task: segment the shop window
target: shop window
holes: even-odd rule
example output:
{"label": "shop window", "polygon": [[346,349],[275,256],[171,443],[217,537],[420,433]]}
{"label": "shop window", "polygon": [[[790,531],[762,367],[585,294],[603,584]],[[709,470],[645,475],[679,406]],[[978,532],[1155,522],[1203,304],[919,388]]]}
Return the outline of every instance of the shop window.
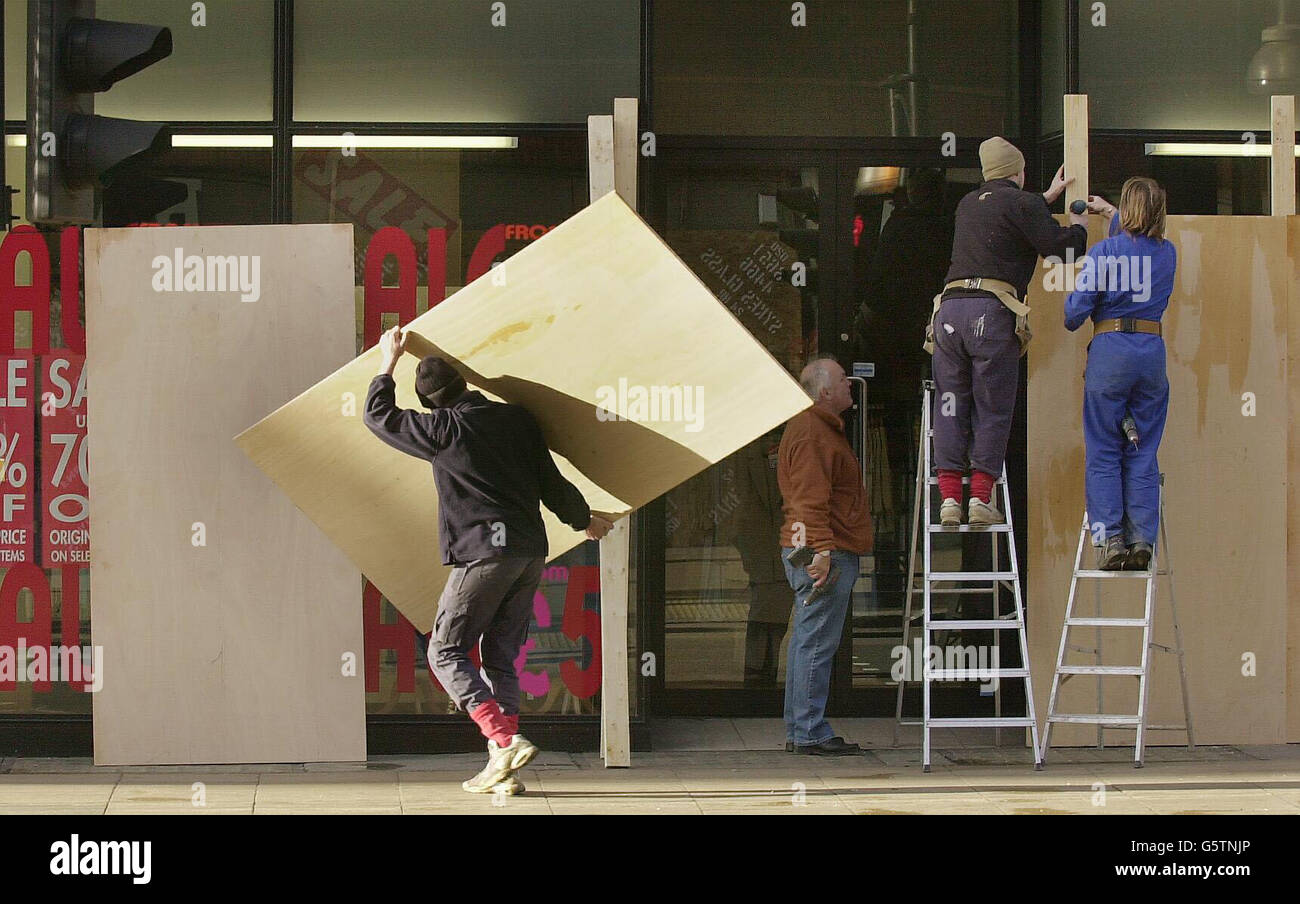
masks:
{"label": "shop window", "polygon": [[790,3],[783,0],[656,0],[653,6],[652,67],[655,129],[664,133],[714,135],[869,135],[1014,134],[1018,126],[1018,5],[1010,0],[987,0],[977,3],[916,3],[915,64],[909,68],[907,0],[824,0],[807,4],[805,24],[798,24]]}
{"label": "shop window", "polygon": [[640,0],[548,0],[544,3],[471,3],[449,0],[297,0],[294,25],[294,110],[297,121],[474,122],[585,123],[588,114],[606,110],[614,96],[639,96]]}
{"label": "shop window", "polygon": [[1275,0],[1239,0],[1230,4],[1218,0],[1106,0],[1104,21],[1090,3],[1079,3],[1080,90],[1089,95],[1089,118],[1093,129],[1204,130],[1268,130],[1270,117],[1269,93],[1291,93],[1281,89],[1250,93],[1247,78],[1252,59],[1260,48],[1263,29],[1277,23],[1279,7]]}

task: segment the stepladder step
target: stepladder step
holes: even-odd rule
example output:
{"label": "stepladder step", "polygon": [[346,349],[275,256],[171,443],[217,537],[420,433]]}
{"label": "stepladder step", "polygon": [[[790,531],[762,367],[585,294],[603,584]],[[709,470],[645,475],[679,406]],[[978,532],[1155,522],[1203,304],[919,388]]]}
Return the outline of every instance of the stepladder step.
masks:
{"label": "stepladder step", "polygon": [[1140,717],[1136,715],[1124,714],[1051,714],[1047,717],[1049,722],[1111,725],[1139,725]]}
{"label": "stepladder step", "polygon": [[925,670],[923,676],[926,680],[959,681],[970,681],[975,680],[986,681],[993,678],[1029,678],[1029,670],[1025,668],[1014,668],[982,669],[941,669]]}

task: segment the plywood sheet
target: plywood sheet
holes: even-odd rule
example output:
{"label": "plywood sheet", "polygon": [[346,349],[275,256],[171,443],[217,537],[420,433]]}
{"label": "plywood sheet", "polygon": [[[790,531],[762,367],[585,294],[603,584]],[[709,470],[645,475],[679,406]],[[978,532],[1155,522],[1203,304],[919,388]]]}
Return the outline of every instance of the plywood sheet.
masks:
{"label": "plywood sheet", "polygon": [[[1288,280],[1287,223],[1282,218],[1170,216],[1167,233],[1180,252],[1177,282],[1164,324],[1171,405],[1159,461],[1166,478],[1166,511],[1198,744],[1274,744],[1286,739],[1287,627],[1287,389],[1286,380]],[[1029,447],[1028,596],[1029,639],[1038,715],[1044,720],[1084,502],[1084,450],[1080,415],[1087,334],[1066,332],[1061,321],[1065,291],[1046,292],[1040,280],[1030,285],[1035,337],[1029,351],[1028,418]],[[1174,657],[1155,652],[1150,700],[1152,722],[1180,725],[1182,712]],[[1107,629],[1107,664],[1137,663],[1137,630]],[[1135,678],[1106,678],[1106,712],[1136,712]],[[1059,712],[1096,712],[1094,679],[1072,678]],[[1102,615],[1140,616],[1136,586],[1123,594],[1108,586]],[[1058,725],[1053,728],[1053,745],[1095,743],[1093,726]],[[1166,586],[1160,582],[1154,639],[1173,645]],[[1186,743],[1182,733],[1151,732],[1149,743]],[[1109,731],[1107,742],[1133,744],[1132,732]],[[1099,217],[1091,217],[1090,245],[1105,234]],[[1080,615],[1093,615],[1091,586],[1084,590]],[[1090,645],[1092,628],[1073,631],[1074,642]],[[1245,393],[1253,394],[1255,416],[1243,414]],[[1253,656],[1255,675],[1243,675],[1243,656]]]}
{"label": "plywood sheet", "polygon": [[[89,404],[94,441],[90,494],[92,633],[104,652],[104,685],[93,701],[96,764],[217,763],[365,760],[364,679],[343,674],[344,654],[363,655],[359,575],[353,566],[231,442],[235,432],[353,356],[352,234],[348,225],[86,230]],[[155,257],[172,258],[177,248],[186,256],[243,256],[256,265],[261,291],[249,302],[233,291],[154,291]]]}
{"label": "plywood sheet", "polygon": [[[411,323],[412,339],[395,373],[399,406],[414,408],[413,373],[420,356],[437,352],[455,363],[473,387],[528,408],[538,420],[563,472],[581,489],[593,509],[619,515],[643,505],[812,404],[797,384],[636,214],[613,191]],[[373,347],[240,435],[238,444],[418,629],[429,630],[446,575],[437,544],[437,502],[429,464],[386,447],[362,423],[361,402],[381,360]],[[690,389],[698,405],[685,418],[650,420],[631,407],[638,389]],[[577,545],[584,538],[544,511],[552,558]],[[630,420],[602,420],[597,409],[602,401]]]}

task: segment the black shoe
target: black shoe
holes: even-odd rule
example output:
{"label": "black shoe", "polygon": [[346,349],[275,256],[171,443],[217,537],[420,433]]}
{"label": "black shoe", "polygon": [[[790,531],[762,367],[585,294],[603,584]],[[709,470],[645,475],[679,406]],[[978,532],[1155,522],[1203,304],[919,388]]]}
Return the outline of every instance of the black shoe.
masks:
{"label": "black shoe", "polygon": [[1126,547],[1122,536],[1116,535],[1108,538],[1101,554],[1098,569],[1105,571],[1115,571],[1124,570],[1129,557],[1129,551]]}
{"label": "black shoe", "polygon": [[1128,547],[1126,560],[1122,570],[1129,571],[1149,571],[1152,555],[1152,548],[1150,544],[1143,542],[1138,542]]}
{"label": "black shoe", "polygon": [[864,752],[860,746],[855,743],[846,742],[843,738],[836,736],[821,744],[809,745],[791,745],[795,753],[806,755],[829,756],[843,756],[862,755]]}

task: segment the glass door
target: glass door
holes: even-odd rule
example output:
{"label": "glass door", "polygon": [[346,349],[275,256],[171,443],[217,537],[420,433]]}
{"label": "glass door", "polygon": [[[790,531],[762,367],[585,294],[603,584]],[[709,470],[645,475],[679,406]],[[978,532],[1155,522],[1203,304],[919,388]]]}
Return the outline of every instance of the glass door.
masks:
{"label": "glass door", "polygon": [[[666,495],[662,697],[656,713],[775,716],[781,714],[792,597],[780,558],[781,497],[776,478],[776,451],[782,431],[778,427]],[[822,221],[835,207],[826,194],[834,189],[833,168],[814,154],[708,150],[661,151],[658,208],[650,212],[665,240],[772,355],[795,376],[827,332],[828,237]]]}
{"label": "glass door", "polygon": [[[848,326],[840,332],[838,352],[846,368],[862,377],[848,429],[863,467],[874,523],[875,548],[863,558],[832,688],[832,709],[864,716],[893,715],[899,677],[916,680],[923,657],[919,595],[914,598],[907,646],[903,645],[903,620],[909,585],[909,566],[923,380],[930,377],[930,357],[921,347],[935,296],[941,290],[950,264],[955,208],[963,196],[983,182],[975,161],[908,154],[871,156],[840,152],[839,209],[834,221],[841,262],[837,301],[839,321]],[[935,535],[931,560],[936,571],[990,569],[988,542],[974,534]],[[938,597],[940,604],[960,600],[962,609],[948,616],[987,617],[991,601],[982,595]],[[980,690],[969,683],[934,688],[940,705],[964,701],[965,712]],[[992,642],[985,632],[978,636],[943,638],[948,644],[984,644]],[[911,685],[905,712],[911,713],[920,702],[919,685]],[[1016,471],[1017,463],[1009,454],[1008,472]]]}

